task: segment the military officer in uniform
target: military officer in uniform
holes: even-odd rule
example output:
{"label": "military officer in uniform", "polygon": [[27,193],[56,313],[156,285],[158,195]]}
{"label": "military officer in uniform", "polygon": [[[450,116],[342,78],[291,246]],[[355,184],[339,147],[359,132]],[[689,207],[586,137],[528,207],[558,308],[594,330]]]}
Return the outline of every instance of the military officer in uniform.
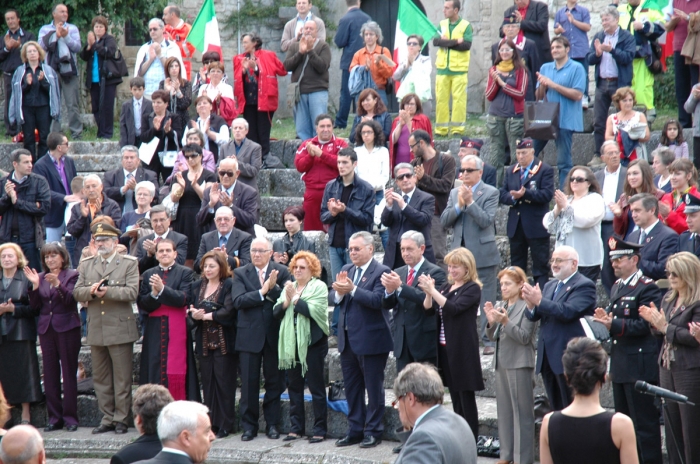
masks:
{"label": "military officer in uniform", "polygon": [[658,344],[651,332],[649,324],[639,316],[638,308],[653,303],[659,308],[663,294],[653,280],[643,275],[639,267],[641,245],[624,241],[616,236],[612,236],[608,242],[610,249],[609,256],[617,280],[611,290],[609,306],[605,309],[597,308],[595,312],[595,319],[607,326],[613,340],[610,358],[610,375],[612,382],[615,410],[631,417],[634,423],[638,444],[639,462],[643,464],[662,464],[662,458],[659,414],[654,397],[636,391],[633,386],[638,379],[658,385],[659,375],[657,360],[658,354]]}
{"label": "military officer in uniform", "polygon": [[684,211],[688,227],[688,231],[683,232],[679,238],[679,251],[687,251],[700,257],[700,197],[690,193],[685,193],[685,207]]}
{"label": "military officer in uniform", "polygon": [[74,289],[74,299],[81,302],[88,302],[88,329],[87,344],[91,346],[94,386],[99,408],[103,415],[100,425],[92,430],[93,435],[110,431],[120,434],[128,432],[126,423],[131,407],[131,395],[133,364],[133,344],[139,337],[132,304],[136,301],[139,289],[138,260],[132,256],[118,254],[116,247],[122,231],[107,224],[99,223],[90,228],[99,252],[93,257],[83,259],[79,266],[79,278]]}

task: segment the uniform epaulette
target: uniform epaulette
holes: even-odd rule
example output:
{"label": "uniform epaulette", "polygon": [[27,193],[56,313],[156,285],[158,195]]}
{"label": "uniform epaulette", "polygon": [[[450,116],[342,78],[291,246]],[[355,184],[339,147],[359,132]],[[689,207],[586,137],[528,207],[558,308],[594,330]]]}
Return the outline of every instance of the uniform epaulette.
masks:
{"label": "uniform epaulette", "polygon": [[642,276],[639,280],[640,280],[640,282],[646,285],[647,285],[651,284],[655,282],[654,280],[646,276]]}
{"label": "uniform epaulette", "polygon": [[128,254],[126,255],[120,255],[121,258],[124,258],[128,260],[138,261],[138,259],[134,256]]}

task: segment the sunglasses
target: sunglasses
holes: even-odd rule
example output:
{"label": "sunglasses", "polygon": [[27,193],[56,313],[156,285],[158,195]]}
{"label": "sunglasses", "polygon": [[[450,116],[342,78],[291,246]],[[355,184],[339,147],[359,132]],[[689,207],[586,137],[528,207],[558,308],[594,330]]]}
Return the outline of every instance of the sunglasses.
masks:
{"label": "sunglasses", "polygon": [[184,158],[187,159],[187,160],[196,158],[200,156],[201,155],[196,154],[192,154],[190,155],[184,155]]}
{"label": "sunglasses", "polygon": [[571,183],[583,183],[588,181],[586,178],[582,177],[572,177],[570,180]]}
{"label": "sunglasses", "polygon": [[673,271],[671,271],[667,269],[666,268],[666,273],[667,277],[677,278],[680,276]]}
{"label": "sunglasses", "polygon": [[405,174],[400,175],[395,178],[398,180],[402,180],[407,179],[413,177],[413,174],[409,173],[405,173]]}
{"label": "sunglasses", "polygon": [[220,177],[229,176],[227,177],[232,177],[234,176],[234,172],[232,171],[225,171],[219,170],[218,173]]}
{"label": "sunglasses", "polygon": [[471,173],[479,171],[479,169],[471,168],[466,168],[458,170],[460,173],[464,173],[471,174]]}

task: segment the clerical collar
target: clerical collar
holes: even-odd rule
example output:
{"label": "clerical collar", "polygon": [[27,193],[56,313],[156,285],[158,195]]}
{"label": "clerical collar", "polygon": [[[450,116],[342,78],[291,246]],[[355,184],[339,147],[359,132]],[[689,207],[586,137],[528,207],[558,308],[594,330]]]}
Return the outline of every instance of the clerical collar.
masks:
{"label": "clerical collar", "polygon": [[171,271],[175,264],[174,262],[173,264],[166,268],[159,264],[159,268],[164,272],[166,272]]}

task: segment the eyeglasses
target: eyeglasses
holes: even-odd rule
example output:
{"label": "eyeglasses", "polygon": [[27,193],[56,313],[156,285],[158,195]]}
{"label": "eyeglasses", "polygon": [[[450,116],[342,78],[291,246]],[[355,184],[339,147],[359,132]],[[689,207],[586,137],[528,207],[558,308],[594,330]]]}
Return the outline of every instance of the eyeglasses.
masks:
{"label": "eyeglasses", "polygon": [[229,177],[233,177],[235,173],[233,172],[235,171],[225,171],[219,170],[218,173],[220,177],[228,176]]}
{"label": "eyeglasses", "polygon": [[675,271],[671,271],[667,269],[666,268],[666,273],[667,277],[678,278],[679,278],[679,275],[674,272]]}
{"label": "eyeglasses", "polygon": [[361,131],[361,135],[374,135],[374,131],[370,130],[368,131]]}
{"label": "eyeglasses", "polygon": [[410,150],[413,150],[415,146],[420,144],[420,141],[415,142],[417,143],[411,144],[409,143]]}
{"label": "eyeglasses", "polygon": [[217,217],[219,218],[215,218],[215,222],[228,222],[233,220],[233,218],[225,217]]}
{"label": "eyeglasses", "polygon": [[474,172],[480,171],[480,169],[470,168],[459,169],[460,174],[461,173],[465,173],[470,174]]}
{"label": "eyeglasses", "polygon": [[417,42],[407,42],[407,46],[419,46],[419,43]]}
{"label": "eyeglasses", "polygon": [[511,48],[502,48],[498,50],[500,51],[498,52],[502,53],[513,52],[513,49]]}
{"label": "eyeglasses", "polygon": [[350,253],[356,252],[360,252],[363,248],[368,247],[366,246],[364,247],[348,247],[347,251]]}
{"label": "eyeglasses", "polygon": [[263,254],[271,251],[273,250],[265,249],[252,249],[250,250],[251,254]]}
{"label": "eyeglasses", "polygon": [[565,259],[561,258],[554,258],[549,261],[550,265],[553,264],[559,265],[567,261],[573,261],[573,258],[569,258]]}
{"label": "eyeglasses", "polygon": [[194,159],[201,155],[196,154],[192,154],[190,155],[184,155],[184,158],[188,160],[190,159]]}
{"label": "eyeglasses", "polygon": [[392,408],[397,409],[398,409],[398,405],[401,399],[405,397],[405,395],[399,395],[391,404]]}
{"label": "eyeglasses", "polygon": [[69,143],[67,140],[66,142],[60,143],[59,146],[68,146],[69,144]]}
{"label": "eyeglasses", "polygon": [[413,177],[413,174],[411,173],[404,173],[406,174],[402,174],[396,177],[397,180],[402,180],[407,179]]}
{"label": "eyeglasses", "polygon": [[570,179],[570,183],[583,183],[588,181],[586,178],[582,177],[571,177]]}

